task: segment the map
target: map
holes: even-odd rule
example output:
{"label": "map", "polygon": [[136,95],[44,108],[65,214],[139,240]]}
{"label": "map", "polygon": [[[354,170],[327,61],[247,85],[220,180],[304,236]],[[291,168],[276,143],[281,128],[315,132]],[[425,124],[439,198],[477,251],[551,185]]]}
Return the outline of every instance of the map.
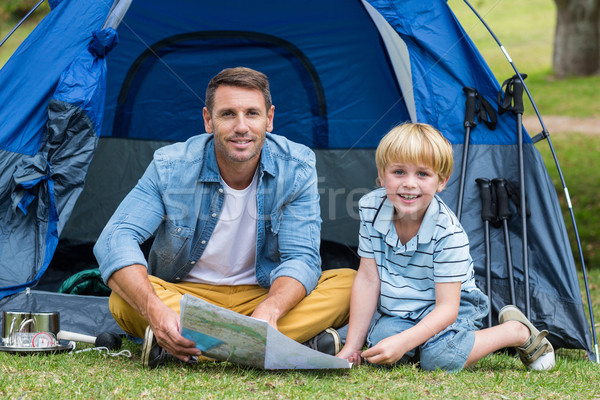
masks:
{"label": "map", "polygon": [[264,369],[317,369],[350,368],[349,361],[313,350],[289,338],[270,326],[267,322],[240,314],[211,304],[201,299],[186,294],[182,297],[181,304],[180,324],[183,336],[194,341],[204,356],[220,360],[224,360],[248,366]]}

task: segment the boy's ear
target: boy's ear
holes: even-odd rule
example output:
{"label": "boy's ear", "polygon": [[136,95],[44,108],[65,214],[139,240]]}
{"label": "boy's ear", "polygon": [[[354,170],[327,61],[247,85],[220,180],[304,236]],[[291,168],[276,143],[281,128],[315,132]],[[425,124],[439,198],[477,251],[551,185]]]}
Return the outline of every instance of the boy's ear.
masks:
{"label": "boy's ear", "polygon": [[447,183],[448,182],[450,177],[449,176],[444,179],[445,180],[440,180],[439,184],[438,185],[437,191],[438,193],[442,191],[445,187]]}

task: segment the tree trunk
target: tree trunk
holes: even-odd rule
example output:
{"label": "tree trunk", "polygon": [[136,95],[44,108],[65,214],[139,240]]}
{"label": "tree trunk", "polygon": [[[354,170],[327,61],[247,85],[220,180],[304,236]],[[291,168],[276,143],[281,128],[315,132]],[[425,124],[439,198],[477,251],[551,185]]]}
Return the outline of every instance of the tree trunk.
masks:
{"label": "tree trunk", "polygon": [[561,79],[568,76],[588,76],[600,73],[600,0],[555,0],[557,8],[557,19],[554,43],[553,64],[554,74]]}

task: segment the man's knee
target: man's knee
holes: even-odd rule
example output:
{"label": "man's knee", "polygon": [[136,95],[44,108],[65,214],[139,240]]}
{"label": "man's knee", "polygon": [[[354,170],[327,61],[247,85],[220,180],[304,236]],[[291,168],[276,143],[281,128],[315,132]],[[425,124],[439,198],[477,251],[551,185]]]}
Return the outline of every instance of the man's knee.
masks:
{"label": "man's knee", "polygon": [[328,270],[323,271],[318,283],[318,285],[330,285],[340,289],[344,289],[351,288],[356,275],[357,271],[349,268],[341,268]]}

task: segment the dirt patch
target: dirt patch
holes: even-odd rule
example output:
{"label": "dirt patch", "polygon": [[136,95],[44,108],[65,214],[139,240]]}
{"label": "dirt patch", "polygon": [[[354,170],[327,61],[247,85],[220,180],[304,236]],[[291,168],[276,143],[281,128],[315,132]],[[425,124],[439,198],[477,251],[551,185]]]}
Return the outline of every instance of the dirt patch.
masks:
{"label": "dirt patch", "polygon": [[[560,116],[542,116],[543,122],[550,134],[580,133],[592,135],[600,135],[600,119],[587,117],[583,118]],[[537,116],[523,116],[523,125],[530,135],[533,136],[543,130]]]}

